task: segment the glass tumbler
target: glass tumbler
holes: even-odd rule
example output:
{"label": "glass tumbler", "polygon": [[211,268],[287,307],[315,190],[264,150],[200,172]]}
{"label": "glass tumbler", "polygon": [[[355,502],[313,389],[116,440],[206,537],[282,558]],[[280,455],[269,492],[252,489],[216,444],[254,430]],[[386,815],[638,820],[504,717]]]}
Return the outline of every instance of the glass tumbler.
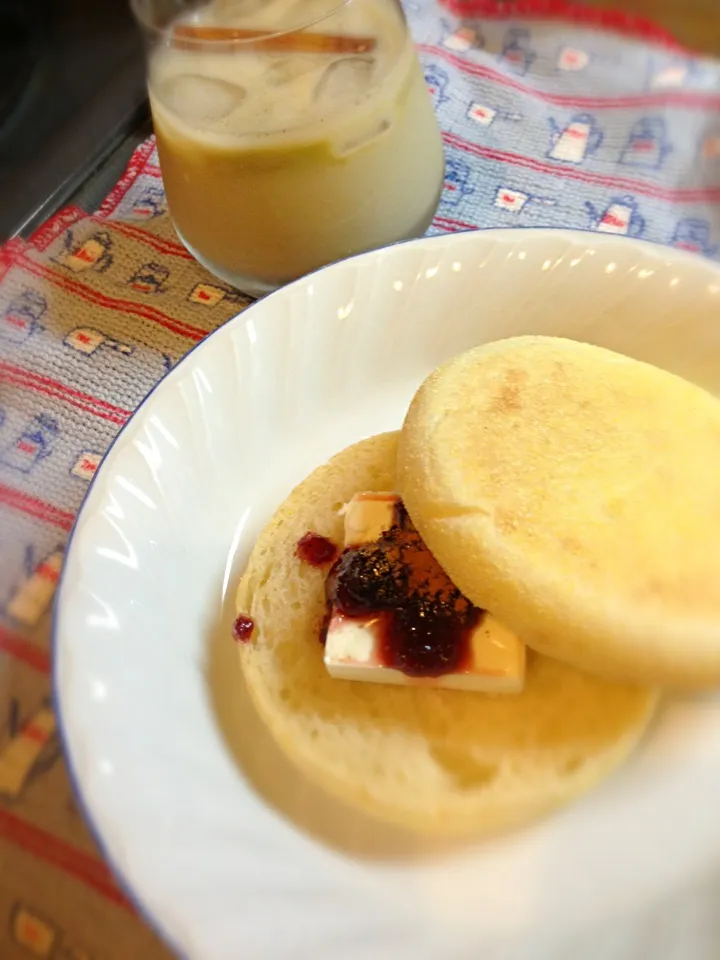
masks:
{"label": "glass tumbler", "polygon": [[215,275],[247,293],[262,294],[327,263],[363,251],[424,234],[435,212],[445,176],[442,142],[433,108],[399,2],[386,0],[130,0],[146,41],[149,95],[168,207],[179,235],[191,253]]}

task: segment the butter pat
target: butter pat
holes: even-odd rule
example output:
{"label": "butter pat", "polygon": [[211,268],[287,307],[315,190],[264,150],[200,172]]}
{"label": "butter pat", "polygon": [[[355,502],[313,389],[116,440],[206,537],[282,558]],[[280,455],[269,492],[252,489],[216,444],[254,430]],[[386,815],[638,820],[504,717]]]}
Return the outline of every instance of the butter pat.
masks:
{"label": "butter pat", "polygon": [[359,493],[354,496],[345,507],[344,516],[344,546],[356,545],[377,540],[393,525],[395,507],[399,500],[398,495],[391,493]]}
{"label": "butter pat", "polygon": [[[525,672],[525,645],[490,614],[484,614],[470,636],[470,654],[464,669],[436,677],[412,677],[383,664],[379,648],[379,618],[360,619],[343,615],[334,609],[327,632],[325,647],[325,666],[332,677],[342,679],[411,686],[427,686],[495,693],[517,693],[523,689]],[[379,539],[392,525],[399,496],[391,493],[358,493],[350,500],[344,511],[344,546],[354,546]]]}
{"label": "butter pat", "polygon": [[385,666],[379,656],[375,621],[346,618],[336,612],[331,619],[327,633],[325,649],[325,665],[332,678],[411,686],[428,686],[491,693],[518,693],[523,689],[525,670],[525,648],[518,638],[487,613],[473,632],[471,639],[472,660],[467,669],[430,678],[409,676],[398,670]]}

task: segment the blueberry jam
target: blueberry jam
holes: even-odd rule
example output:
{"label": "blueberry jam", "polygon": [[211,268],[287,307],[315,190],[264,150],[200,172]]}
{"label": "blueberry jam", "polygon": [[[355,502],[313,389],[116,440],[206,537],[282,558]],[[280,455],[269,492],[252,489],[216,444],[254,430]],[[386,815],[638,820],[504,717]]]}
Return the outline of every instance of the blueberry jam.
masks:
{"label": "blueberry jam", "polygon": [[333,562],[338,554],[338,548],[330,539],[316,533],[308,532],[297,542],[296,553],[299,559],[313,566],[320,567]]}
{"label": "blueberry jam", "polygon": [[328,604],[345,617],[366,620],[373,617],[378,634],[378,650],[381,663],[413,677],[435,677],[469,667],[471,634],[484,612],[473,606],[452,583],[427,548],[412,524],[402,503],[397,503],[393,525],[379,540],[345,549],[332,567],[326,585]]}
{"label": "blueberry jam", "polygon": [[239,642],[246,642],[251,639],[255,625],[252,618],[241,614],[235,620],[232,631],[234,639]]}

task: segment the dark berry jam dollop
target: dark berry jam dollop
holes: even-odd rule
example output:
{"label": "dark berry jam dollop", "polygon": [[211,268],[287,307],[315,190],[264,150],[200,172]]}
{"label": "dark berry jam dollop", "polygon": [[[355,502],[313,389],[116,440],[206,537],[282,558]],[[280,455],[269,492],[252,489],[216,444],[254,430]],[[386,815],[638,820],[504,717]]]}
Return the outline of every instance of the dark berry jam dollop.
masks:
{"label": "dark berry jam dollop", "polygon": [[403,505],[397,503],[394,524],[379,540],[345,549],[330,571],[326,585],[328,603],[345,617],[365,620],[374,619],[379,641],[378,647],[381,663],[413,677],[435,677],[466,668],[469,664],[470,636],[483,615],[453,584],[425,545],[412,524]]}
{"label": "dark berry jam dollop", "polygon": [[235,640],[239,642],[246,642],[250,640],[254,631],[255,623],[251,617],[241,614],[236,619],[233,625],[232,633]]}
{"label": "dark berry jam dollop", "polygon": [[300,560],[313,566],[320,567],[333,562],[338,554],[338,548],[332,541],[325,537],[316,533],[308,532],[298,542],[296,548],[296,554]]}

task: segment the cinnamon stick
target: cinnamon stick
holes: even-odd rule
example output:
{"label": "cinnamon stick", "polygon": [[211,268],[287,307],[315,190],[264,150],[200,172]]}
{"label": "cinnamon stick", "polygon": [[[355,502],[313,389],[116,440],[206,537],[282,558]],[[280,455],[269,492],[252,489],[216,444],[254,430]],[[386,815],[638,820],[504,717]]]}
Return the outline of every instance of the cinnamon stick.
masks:
{"label": "cinnamon stick", "polygon": [[345,54],[361,54],[371,52],[376,46],[376,38],[303,32],[285,33],[270,36],[265,31],[236,28],[179,24],[174,27],[173,38],[175,45],[189,48],[193,46],[193,42],[232,43],[236,41],[252,41],[247,45],[253,49],[302,53]]}

